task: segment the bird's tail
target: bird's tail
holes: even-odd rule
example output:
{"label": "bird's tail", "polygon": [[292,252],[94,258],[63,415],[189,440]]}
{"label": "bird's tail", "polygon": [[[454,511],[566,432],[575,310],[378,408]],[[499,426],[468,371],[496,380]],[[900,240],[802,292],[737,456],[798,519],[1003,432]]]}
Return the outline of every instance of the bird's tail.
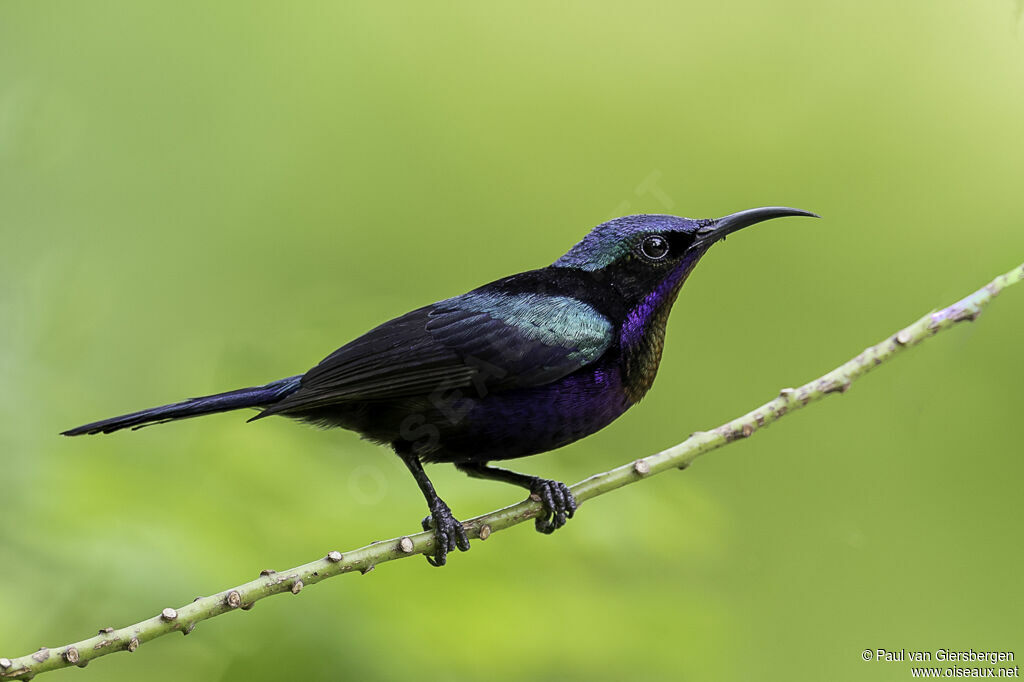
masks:
{"label": "bird's tail", "polygon": [[213,395],[194,398],[185,401],[148,409],[91,423],[63,432],[62,435],[73,436],[88,434],[109,433],[126,428],[138,429],[144,426],[197,416],[253,407],[262,407],[273,403],[298,389],[301,376],[294,376],[256,387],[245,388]]}

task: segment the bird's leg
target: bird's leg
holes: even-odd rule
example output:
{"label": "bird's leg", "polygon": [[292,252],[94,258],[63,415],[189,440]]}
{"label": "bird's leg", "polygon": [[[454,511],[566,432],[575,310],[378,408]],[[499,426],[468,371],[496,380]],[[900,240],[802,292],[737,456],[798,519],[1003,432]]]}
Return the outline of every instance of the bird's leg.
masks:
{"label": "bird's leg", "polygon": [[515,472],[507,469],[489,466],[485,463],[468,462],[455,464],[457,468],[472,477],[501,481],[522,487],[538,498],[544,506],[546,513],[535,520],[535,526],[538,531],[548,535],[565,524],[568,518],[572,518],[578,505],[568,486],[561,482]]}
{"label": "bird's leg", "polygon": [[435,552],[434,557],[427,556],[428,562],[435,566],[444,566],[447,553],[457,548],[463,552],[471,548],[464,527],[453,515],[446,503],[437,495],[418,458],[414,453],[397,448],[395,449],[412,474],[426,499],[431,515],[423,520],[424,531],[433,528],[435,535]]}

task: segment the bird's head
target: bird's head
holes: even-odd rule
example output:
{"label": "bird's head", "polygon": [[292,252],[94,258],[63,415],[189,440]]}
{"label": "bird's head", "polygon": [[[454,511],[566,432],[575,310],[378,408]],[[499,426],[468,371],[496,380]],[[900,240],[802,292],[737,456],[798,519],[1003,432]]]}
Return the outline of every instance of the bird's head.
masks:
{"label": "bird's head", "polygon": [[668,215],[646,214],[621,217],[597,226],[555,263],[552,267],[573,268],[593,273],[597,277],[605,280],[629,301],[637,304],[651,295],[656,295],[660,302],[671,302],[691,270],[712,245],[738,230],[770,219],[791,216],[819,217],[808,211],[783,207],[763,207],[746,210],[716,219],[691,219]]}

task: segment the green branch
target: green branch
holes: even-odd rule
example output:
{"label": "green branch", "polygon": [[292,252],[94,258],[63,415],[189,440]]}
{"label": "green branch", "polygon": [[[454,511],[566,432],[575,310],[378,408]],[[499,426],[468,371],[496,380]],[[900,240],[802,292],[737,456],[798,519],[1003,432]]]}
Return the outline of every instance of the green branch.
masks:
{"label": "green branch", "polygon": [[[371,571],[377,564],[418,554],[433,554],[434,546],[433,533],[421,532],[345,552],[332,551],[323,558],[282,572],[264,571],[257,579],[175,609],[166,607],[160,614],[120,629],[106,628],[91,638],[12,659],[0,658],[0,679],[30,680],[36,674],[76,665],[85,666],[90,660],[119,651],[135,652],[141,644],[177,630],[188,635],[199,622],[230,611],[250,608],[256,601],[280,593],[298,594],[303,588],[339,574]],[[852,382],[873,368],[940,331],[966,320],[974,321],[988,303],[1006,287],[1024,280],[1024,264],[997,278],[983,288],[944,309],[930,313],[828,373],[796,389],[784,388],[777,397],[752,411],[713,430],[694,433],[685,441],[668,449],[585,479],[571,488],[579,503],[667,470],[685,468],[698,456],[738,439],[745,438],[787,414],[829,394],[846,392]],[[494,533],[538,516],[543,509],[537,500],[528,500],[464,522],[469,538],[484,540]]]}

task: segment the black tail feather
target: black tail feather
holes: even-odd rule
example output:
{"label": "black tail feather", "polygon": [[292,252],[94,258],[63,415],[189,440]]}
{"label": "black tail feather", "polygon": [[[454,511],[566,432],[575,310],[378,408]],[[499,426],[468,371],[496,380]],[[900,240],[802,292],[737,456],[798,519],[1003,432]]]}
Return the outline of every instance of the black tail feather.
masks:
{"label": "black tail feather", "polygon": [[65,431],[61,435],[72,436],[88,434],[109,433],[126,428],[138,429],[144,426],[197,416],[222,412],[251,407],[260,407],[268,405],[297,390],[301,376],[294,376],[256,387],[251,387],[213,395],[194,398],[180,402],[148,409],[95,422]]}

